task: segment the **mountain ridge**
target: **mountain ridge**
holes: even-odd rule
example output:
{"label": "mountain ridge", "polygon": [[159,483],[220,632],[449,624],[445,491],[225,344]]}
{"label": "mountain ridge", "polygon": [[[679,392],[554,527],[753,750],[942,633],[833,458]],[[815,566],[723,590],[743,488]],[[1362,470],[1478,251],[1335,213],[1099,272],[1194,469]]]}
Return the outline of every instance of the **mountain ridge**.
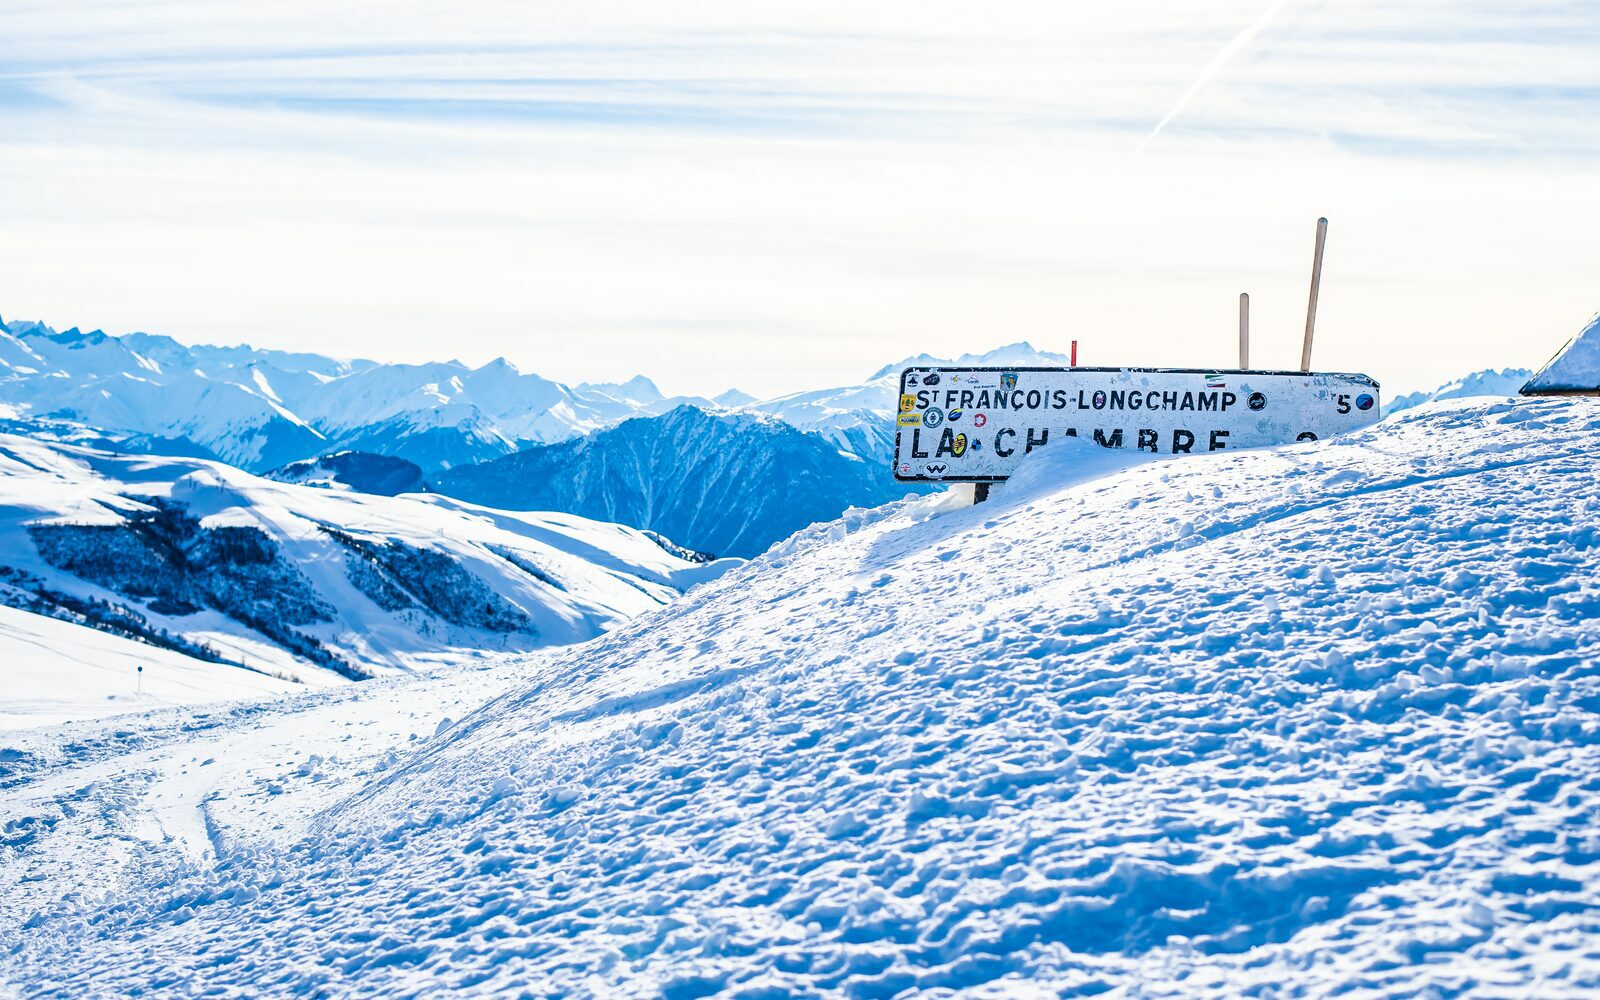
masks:
{"label": "mountain ridge", "polygon": [[870,506],[906,495],[907,487],[893,482],[882,467],[841,451],[819,436],[802,432],[778,418],[764,413],[711,411],[685,404],[658,416],[639,416],[573,441],[531,448],[488,463],[448,471],[433,478],[430,485],[439,492],[509,509],[561,509],[659,532],[688,548],[724,555],[749,556],[815,521],[830,520],[849,506]]}
{"label": "mountain ridge", "polygon": [[167,336],[138,333],[119,336],[73,328],[59,332],[32,321],[0,321],[0,402],[23,408],[30,417],[75,421],[107,432],[187,442],[247,471],[261,472],[295,461],[344,450],[377,451],[418,462],[428,472],[508,455],[524,445],[567,440],[639,413],[662,412],[682,402],[713,403],[694,397],[665,397],[642,375],[622,384],[573,387],[523,371],[503,357],[473,369],[457,361],[393,364],[248,347],[186,346]]}
{"label": "mountain ridge", "polygon": [[[634,416],[660,415],[683,405],[774,415],[803,431],[819,434],[844,452],[888,465],[898,367],[937,362],[925,354],[880,369],[862,383],[793,392],[762,400],[733,388],[711,398],[666,395],[643,373],[620,383],[563,383],[524,371],[503,356],[475,368],[456,360],[398,364],[251,347],[182,344],[169,336],[139,332],[120,335],[71,328],[58,332],[38,321],[0,321],[0,402],[35,420],[74,421],[114,436],[137,437],[190,452],[199,450],[254,473],[340,451],[367,451],[412,460],[427,474],[504,457],[528,446],[557,443],[602,429]],[[1068,359],[1022,342],[955,359],[958,364],[1052,364]]]}

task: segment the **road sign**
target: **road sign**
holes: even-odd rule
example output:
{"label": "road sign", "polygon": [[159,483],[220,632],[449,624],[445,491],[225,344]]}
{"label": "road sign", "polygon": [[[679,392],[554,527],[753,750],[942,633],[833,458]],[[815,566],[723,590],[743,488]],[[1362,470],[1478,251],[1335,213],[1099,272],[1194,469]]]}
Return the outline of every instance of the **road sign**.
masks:
{"label": "road sign", "polygon": [[1366,375],[1271,371],[1117,368],[1015,368],[917,367],[902,372],[898,410],[894,475],[899,481],[996,482],[1005,480],[1025,454],[1067,437],[1085,438],[1106,447],[1137,449],[1159,454],[1190,454],[1316,440],[1362,427],[1379,419],[1378,384]]}

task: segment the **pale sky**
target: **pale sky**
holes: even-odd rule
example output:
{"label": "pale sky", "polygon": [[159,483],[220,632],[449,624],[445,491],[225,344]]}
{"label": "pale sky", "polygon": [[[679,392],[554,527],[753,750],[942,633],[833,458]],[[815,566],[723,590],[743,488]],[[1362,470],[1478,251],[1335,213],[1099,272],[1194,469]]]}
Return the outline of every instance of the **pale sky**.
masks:
{"label": "pale sky", "polygon": [[1063,351],[1074,337],[1086,364],[1233,365],[1238,292],[1251,292],[1256,365],[1297,365],[1315,218],[1331,219],[1314,367],[1371,373],[1390,395],[1484,367],[1537,367],[1600,306],[1600,2],[1303,0],[978,3],[428,2],[8,0],[0,9],[0,315],[70,326],[408,361],[508,357],[522,368],[571,382],[649,374],[668,392],[715,393],[733,384],[758,395],[858,381],[881,364],[920,352],[951,355],[1020,340]]}

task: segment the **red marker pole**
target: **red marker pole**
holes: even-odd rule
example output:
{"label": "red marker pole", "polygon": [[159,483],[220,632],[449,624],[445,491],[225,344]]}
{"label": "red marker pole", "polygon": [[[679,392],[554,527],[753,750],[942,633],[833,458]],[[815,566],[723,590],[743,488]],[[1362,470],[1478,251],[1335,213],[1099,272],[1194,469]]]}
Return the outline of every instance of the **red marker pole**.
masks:
{"label": "red marker pole", "polygon": [[1070,364],[1073,368],[1077,366],[1077,356],[1078,340],[1071,340]]}

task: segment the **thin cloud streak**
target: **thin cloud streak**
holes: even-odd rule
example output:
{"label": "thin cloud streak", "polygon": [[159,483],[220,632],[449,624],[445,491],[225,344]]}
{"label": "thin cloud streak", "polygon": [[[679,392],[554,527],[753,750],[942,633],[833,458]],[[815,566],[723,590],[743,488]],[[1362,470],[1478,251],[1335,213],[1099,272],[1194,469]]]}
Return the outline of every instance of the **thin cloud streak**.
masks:
{"label": "thin cloud streak", "polygon": [[1185,111],[1194,98],[1215,76],[1271,23],[1286,5],[1286,0],[1276,0],[1250,25],[1228,42],[1213,58],[1171,109],[1129,155],[1129,159],[1135,157],[1156,138],[1160,135],[1167,126]]}

